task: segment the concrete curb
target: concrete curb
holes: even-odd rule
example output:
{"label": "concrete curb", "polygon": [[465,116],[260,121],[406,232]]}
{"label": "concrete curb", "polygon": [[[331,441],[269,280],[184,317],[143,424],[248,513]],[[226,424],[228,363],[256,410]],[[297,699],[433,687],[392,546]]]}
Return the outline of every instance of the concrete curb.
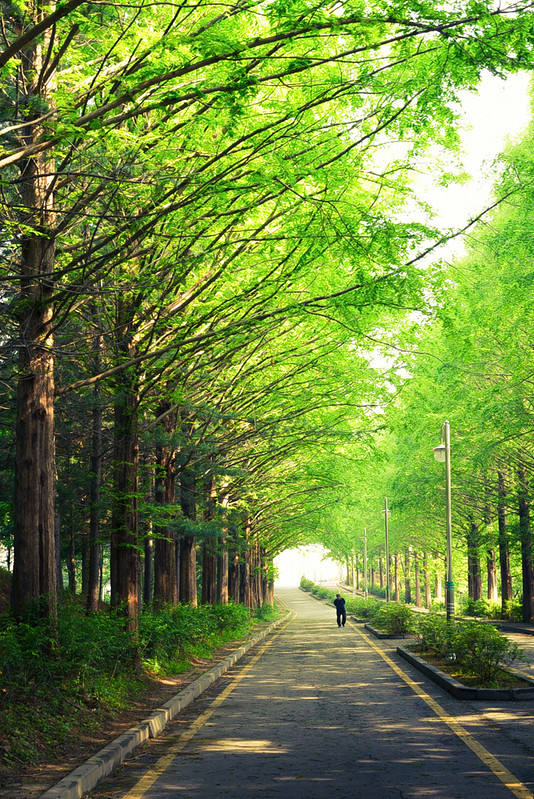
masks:
{"label": "concrete curb", "polygon": [[414,635],[410,633],[402,634],[387,633],[379,630],[375,628],[371,625],[367,623],[364,624],[365,629],[372,633],[376,638],[381,639],[413,639]]}
{"label": "concrete curb", "polygon": [[469,687],[462,684],[405,648],[400,646],[396,650],[400,656],[441,687],[458,699],[471,700],[488,700],[509,701],[525,699],[529,700],[534,699],[534,681],[523,675],[519,675],[525,680],[532,683],[532,687],[504,689],[478,688]]}
{"label": "concrete curb", "polygon": [[289,611],[285,616],[277,620],[222,660],[153,712],[144,720],[118,737],[41,795],[40,799],[80,799],[86,793],[90,791],[128,757],[139,744],[158,735],[172,719],[225,673],[251,649],[291,616]]}

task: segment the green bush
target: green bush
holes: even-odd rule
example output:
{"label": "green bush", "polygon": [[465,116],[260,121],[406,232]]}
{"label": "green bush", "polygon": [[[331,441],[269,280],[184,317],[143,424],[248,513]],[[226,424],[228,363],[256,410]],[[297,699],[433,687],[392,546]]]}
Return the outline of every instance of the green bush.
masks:
{"label": "green bush", "polygon": [[346,601],[347,610],[355,615],[358,619],[370,620],[374,618],[381,604],[378,599],[372,598],[366,599],[359,597],[349,597]]}
{"label": "green bush", "polygon": [[467,598],[461,609],[461,615],[484,618],[488,618],[489,604],[486,599],[473,600],[472,598]]}
{"label": "green bush", "polygon": [[523,658],[523,654],[516,644],[511,642],[492,625],[474,621],[464,622],[447,621],[444,617],[433,614],[429,614],[418,620],[418,633],[423,651],[430,651],[442,658],[453,659],[461,671],[468,675],[477,677],[483,684],[490,685],[499,670]]}
{"label": "green bush", "polygon": [[420,614],[417,620],[416,629],[422,650],[434,652],[440,657],[446,657],[448,653],[452,651],[452,646],[451,642],[453,633],[455,629],[454,624],[447,622],[446,617],[433,611],[427,614]]}
{"label": "green bush", "polygon": [[380,604],[373,618],[373,621],[377,627],[384,630],[390,634],[406,634],[411,632],[414,628],[414,613],[408,606],[395,602],[381,603]]}

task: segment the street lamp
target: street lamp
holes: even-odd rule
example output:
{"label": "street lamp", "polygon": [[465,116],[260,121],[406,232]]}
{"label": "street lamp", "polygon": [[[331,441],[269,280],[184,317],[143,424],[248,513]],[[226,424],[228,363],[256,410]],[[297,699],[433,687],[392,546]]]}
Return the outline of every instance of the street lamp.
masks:
{"label": "street lamp", "polygon": [[389,560],[389,548],[388,525],[388,519],[391,513],[391,512],[388,508],[387,496],[384,499],[384,509],[381,511],[384,515],[385,529],[385,549],[386,571],[386,602],[389,602],[390,596],[390,588],[389,579],[390,575]]}
{"label": "street lamp", "polygon": [[446,617],[448,622],[454,614],[454,587],[452,567],[452,523],[451,500],[451,482],[450,459],[450,426],[447,420],[442,424],[441,433],[441,444],[433,449],[434,456],[437,461],[445,463],[446,481],[446,538],[447,560],[446,583]]}
{"label": "street lamp", "polygon": [[364,543],[364,599],[368,599],[367,573],[367,539],[366,528],[364,528],[364,535],[363,539]]}

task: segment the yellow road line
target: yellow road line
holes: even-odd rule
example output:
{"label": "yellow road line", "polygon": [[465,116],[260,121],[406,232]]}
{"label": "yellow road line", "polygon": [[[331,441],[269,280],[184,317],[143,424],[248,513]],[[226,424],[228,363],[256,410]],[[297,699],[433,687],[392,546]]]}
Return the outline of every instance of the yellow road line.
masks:
{"label": "yellow road line", "polygon": [[527,787],[521,782],[495,757],[479,742],[452,716],[431,697],[414,681],[384,652],[364,633],[350,621],[350,626],[368,643],[393,670],[436,714],[480,759],[499,779],[518,799],[534,799],[534,796]]}
{"label": "yellow road line", "polygon": [[292,619],[293,617],[286,621],[283,625],[253,658],[250,662],[232,681],[210,705],[190,726],[156,763],[136,784],[131,790],[124,795],[123,799],[141,799],[144,795],[170,765],[178,753],[183,750],[186,745],[202,727],[218,708],[246,676],[264,653],[267,648],[271,646],[278,635],[282,632]]}

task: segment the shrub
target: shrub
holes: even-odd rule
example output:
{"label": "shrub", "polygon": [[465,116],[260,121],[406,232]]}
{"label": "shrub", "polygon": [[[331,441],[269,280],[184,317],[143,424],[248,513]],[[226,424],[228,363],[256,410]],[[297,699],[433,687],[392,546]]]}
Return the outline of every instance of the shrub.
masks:
{"label": "shrub", "polygon": [[408,606],[396,602],[380,603],[376,613],[372,619],[380,629],[383,629],[390,634],[406,634],[412,631],[414,627],[414,613]]}
{"label": "shrub", "polygon": [[434,652],[440,657],[445,657],[452,649],[452,645],[451,640],[454,629],[454,625],[447,621],[445,617],[433,611],[428,614],[420,614],[417,619],[416,629],[422,650]]}
{"label": "shrub", "polygon": [[378,600],[373,598],[365,599],[358,597],[351,597],[346,600],[346,606],[348,611],[355,614],[358,618],[370,620],[376,615],[377,611],[381,604]]}
{"label": "shrub", "polygon": [[459,667],[464,673],[478,677],[483,684],[490,684],[500,669],[511,664],[517,660],[523,658],[523,654],[517,645],[498,632],[493,625],[474,621],[464,622],[449,622],[443,617],[431,613],[419,619],[418,626],[418,633],[423,651],[430,651],[442,658],[453,658]]}
{"label": "shrub", "polygon": [[497,631],[492,625],[473,622],[468,622],[461,625],[460,632],[455,642],[455,652],[457,659],[466,671],[476,675],[485,683],[490,683],[502,667],[510,665],[517,659],[523,656],[516,643],[511,642]]}

